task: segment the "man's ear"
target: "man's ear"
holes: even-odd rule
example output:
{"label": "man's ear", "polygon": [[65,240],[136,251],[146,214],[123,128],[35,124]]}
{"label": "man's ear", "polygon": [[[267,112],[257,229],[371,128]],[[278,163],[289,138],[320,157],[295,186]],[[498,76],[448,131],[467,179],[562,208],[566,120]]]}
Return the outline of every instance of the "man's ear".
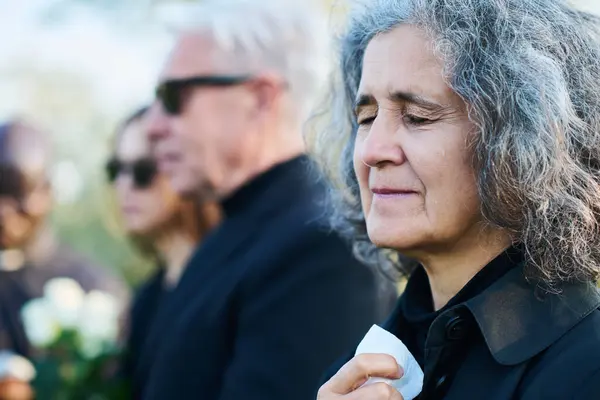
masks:
{"label": "man's ear", "polygon": [[257,97],[257,106],[259,111],[265,111],[275,107],[284,89],[285,91],[285,85],[277,75],[273,74],[262,74],[254,79],[252,83]]}

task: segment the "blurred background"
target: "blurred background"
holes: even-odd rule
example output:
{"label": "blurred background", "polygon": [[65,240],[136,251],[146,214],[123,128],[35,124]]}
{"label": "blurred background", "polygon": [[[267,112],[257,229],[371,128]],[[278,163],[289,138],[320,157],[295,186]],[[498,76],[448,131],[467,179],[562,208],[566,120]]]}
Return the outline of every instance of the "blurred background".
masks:
{"label": "blurred background", "polygon": [[[0,38],[0,116],[2,121],[19,116],[31,121],[49,133],[55,149],[52,176],[56,204],[51,220],[62,239],[76,249],[123,276],[131,284],[138,282],[149,272],[149,266],[131,248],[119,224],[112,194],[105,180],[104,167],[116,126],[126,115],[152,99],[156,78],[171,43],[171,37],[161,24],[168,16],[170,7],[184,1],[154,0],[0,0]],[[323,6],[332,10],[332,21],[343,12],[342,2],[323,0]]]}
{"label": "blurred background", "polygon": [[[149,272],[149,266],[132,249],[119,225],[113,198],[106,182],[103,167],[110,148],[110,140],[118,122],[133,110],[152,99],[155,80],[172,39],[159,23],[165,18],[166,8],[176,0],[0,0],[0,55],[0,121],[19,115],[31,120],[51,134],[55,150],[54,164],[52,172],[56,204],[51,220],[63,240],[100,263],[122,275],[131,284],[138,282]],[[323,0],[323,6],[330,10],[332,29],[337,28],[346,6],[343,0]],[[600,14],[600,0],[577,0],[577,5]]]}

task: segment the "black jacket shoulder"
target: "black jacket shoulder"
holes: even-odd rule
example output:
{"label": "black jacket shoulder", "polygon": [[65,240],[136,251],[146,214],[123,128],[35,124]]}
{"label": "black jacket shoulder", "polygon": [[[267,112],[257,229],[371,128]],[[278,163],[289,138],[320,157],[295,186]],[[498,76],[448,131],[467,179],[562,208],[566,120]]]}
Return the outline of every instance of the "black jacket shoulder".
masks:
{"label": "black jacket shoulder", "polygon": [[588,400],[600,398],[600,310],[595,310],[567,332],[555,343],[529,363],[528,370],[522,380],[520,395],[522,399],[569,399]]}

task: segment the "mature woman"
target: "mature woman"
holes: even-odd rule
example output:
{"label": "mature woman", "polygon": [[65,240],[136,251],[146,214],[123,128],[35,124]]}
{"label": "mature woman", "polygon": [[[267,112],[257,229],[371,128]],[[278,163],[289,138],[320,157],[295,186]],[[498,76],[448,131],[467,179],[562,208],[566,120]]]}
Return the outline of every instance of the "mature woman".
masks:
{"label": "mature woman", "polygon": [[114,185],[125,228],[143,254],[152,258],[157,265],[156,273],[140,288],[134,301],[129,319],[128,356],[125,372],[133,380],[134,392],[145,354],[153,350],[143,347],[147,337],[153,333],[153,322],[163,300],[181,279],[188,259],[200,240],[219,221],[220,213],[216,204],[198,205],[182,199],[172,190],[167,178],[159,173],[147,137],[143,118],[148,109],[144,108],[134,114],[122,124],[118,131],[113,155],[107,164],[106,169],[108,178]]}
{"label": "mature woman", "polygon": [[[405,290],[385,328],[404,342],[426,372],[420,399],[600,399],[600,296],[594,285],[600,273],[600,23],[596,18],[575,10],[562,0],[373,0],[354,13],[344,38],[341,58],[343,89],[334,113],[336,125],[319,136],[316,148],[337,187],[336,225],[353,237],[358,254],[376,261],[384,258],[410,277]],[[354,357],[320,388],[319,400],[401,399],[401,395],[385,383],[363,385],[369,377],[399,378],[404,372],[389,355],[373,354]],[[399,262],[399,253],[415,261],[412,268]]]}

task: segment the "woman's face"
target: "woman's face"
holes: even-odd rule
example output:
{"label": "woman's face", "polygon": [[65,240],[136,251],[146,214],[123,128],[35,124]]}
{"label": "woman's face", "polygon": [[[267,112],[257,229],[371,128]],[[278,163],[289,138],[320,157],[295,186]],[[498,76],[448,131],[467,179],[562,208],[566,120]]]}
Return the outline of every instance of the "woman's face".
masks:
{"label": "woman's face", "polygon": [[365,53],[361,80],[356,101],[356,113],[359,126],[355,144],[354,165],[360,188],[361,199],[369,236],[373,243],[381,247],[393,248],[410,256],[453,249],[475,236],[480,228],[481,215],[475,179],[468,147],[468,141],[475,128],[468,118],[465,103],[443,82],[442,65],[434,56],[431,45],[418,28],[410,25],[402,25],[389,32],[375,37],[368,46]]}
{"label": "woman's face", "polygon": [[121,135],[114,158],[109,164],[109,174],[113,174],[116,193],[126,230],[131,234],[150,235],[157,233],[174,219],[179,207],[179,200],[177,196],[172,190],[166,178],[157,172],[146,135],[143,121],[139,120],[130,124]]}

